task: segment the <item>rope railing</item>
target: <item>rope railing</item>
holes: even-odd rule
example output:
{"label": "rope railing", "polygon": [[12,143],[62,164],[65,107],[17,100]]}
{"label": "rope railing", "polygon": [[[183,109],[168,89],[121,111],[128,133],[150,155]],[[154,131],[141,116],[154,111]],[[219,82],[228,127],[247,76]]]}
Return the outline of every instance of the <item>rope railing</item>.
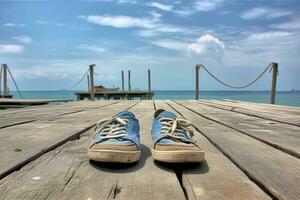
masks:
{"label": "rope railing", "polygon": [[[2,89],[1,91],[2,85],[2,74],[4,71],[5,70],[7,70],[8,71],[11,78],[14,84],[15,88],[16,88],[18,93],[20,97],[20,98],[24,98],[23,97],[16,82],[10,69],[8,66],[9,65],[3,64],[1,65],[0,76],[0,94],[2,94]],[[6,89],[6,88],[4,88],[4,92]],[[3,86],[5,87],[5,85]],[[5,69],[4,68],[5,66]]]}
{"label": "rope railing", "polygon": [[11,72],[9,67],[7,65],[7,69],[12,79],[15,86],[20,97],[20,98],[24,98],[23,97],[20,91],[14,78]]}
{"label": "rope railing", "polygon": [[211,72],[203,65],[199,64],[199,66],[205,70],[208,74],[218,82],[223,85],[234,89],[242,89],[250,86],[257,82],[267,71],[270,67],[270,72],[272,71],[274,64],[273,62],[269,64],[259,76],[252,81],[244,85],[239,86],[235,85],[232,85],[223,81],[217,77]]}
{"label": "rope railing", "polygon": [[[90,93],[90,97],[93,102],[95,99],[94,82],[94,75],[96,75],[98,74],[94,72],[94,67],[96,66],[95,64],[91,64],[86,72],[81,78],[78,82],[76,82],[73,86],[68,89],[69,90],[73,89],[74,88],[81,83],[84,78],[87,77],[88,79],[88,87],[89,87],[88,89]],[[89,73],[89,79],[87,76]]]}
{"label": "rope railing", "polygon": [[197,64],[196,67],[196,79],[195,98],[198,99],[199,99],[199,69],[202,68],[214,79],[221,84],[228,87],[235,89],[241,89],[246,88],[252,85],[262,78],[262,76],[266,73],[269,68],[271,73],[273,70],[272,83],[271,98],[270,103],[273,104],[275,103],[276,83],[278,72],[278,64],[273,62],[272,62],[252,81],[246,84],[242,85],[234,85],[227,83],[216,76],[208,69],[203,65],[201,64]]}
{"label": "rope railing", "polygon": [[84,78],[86,77],[90,70],[91,69],[88,69],[85,74],[81,77],[82,78],[71,87],[70,86],[69,90],[74,88],[81,83]]}

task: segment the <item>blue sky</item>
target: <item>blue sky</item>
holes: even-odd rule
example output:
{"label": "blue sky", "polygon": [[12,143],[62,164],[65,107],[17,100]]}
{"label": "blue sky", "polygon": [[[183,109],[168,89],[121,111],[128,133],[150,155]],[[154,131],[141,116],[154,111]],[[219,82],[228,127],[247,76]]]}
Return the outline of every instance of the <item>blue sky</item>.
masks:
{"label": "blue sky", "polygon": [[[73,1],[9,1],[1,0],[0,5],[0,61],[9,65],[16,79],[21,90],[45,90],[68,89],[84,74],[89,64],[96,63],[96,84],[101,84],[109,87],[121,85],[120,71],[130,69],[132,74],[132,88],[147,89],[147,69],[151,69],[152,75],[152,88],[158,90],[194,90],[194,65],[200,63],[205,65],[220,78],[230,83],[238,85],[251,81],[271,62],[279,62],[278,90],[300,89],[300,2],[296,0],[260,0],[256,1],[218,0],[188,0],[145,1],[125,0]],[[206,72],[201,71],[200,90],[220,90],[229,89],[212,80]],[[267,73],[259,82],[246,90],[269,90],[271,86],[271,74]],[[86,87],[86,82],[74,89],[82,89]],[[10,89],[14,90],[12,83]]]}

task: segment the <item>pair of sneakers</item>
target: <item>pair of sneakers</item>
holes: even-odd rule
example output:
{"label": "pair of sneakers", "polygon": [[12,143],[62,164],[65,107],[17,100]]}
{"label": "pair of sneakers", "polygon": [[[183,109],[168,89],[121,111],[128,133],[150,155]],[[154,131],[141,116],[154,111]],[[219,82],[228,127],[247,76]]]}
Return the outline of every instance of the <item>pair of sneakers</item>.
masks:
{"label": "pair of sneakers", "polygon": [[[97,123],[95,130],[95,134],[92,140],[92,143],[88,150],[88,157],[92,160],[102,162],[133,163],[138,161],[141,157],[140,138],[140,132],[139,121],[136,119],[134,114],[128,111],[122,111],[111,118],[102,120]],[[204,153],[193,139],[193,131],[190,129],[191,123],[182,118],[177,118],[174,113],[159,109],[154,113],[154,117],[152,125],[152,131],[153,149],[151,150],[153,159],[158,161],[174,163],[189,162],[201,162],[204,158]]]}

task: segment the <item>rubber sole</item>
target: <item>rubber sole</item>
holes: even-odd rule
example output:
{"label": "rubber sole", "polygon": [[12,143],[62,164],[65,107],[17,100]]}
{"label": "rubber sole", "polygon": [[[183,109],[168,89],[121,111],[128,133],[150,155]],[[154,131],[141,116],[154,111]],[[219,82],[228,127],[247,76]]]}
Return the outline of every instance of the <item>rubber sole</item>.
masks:
{"label": "rubber sole", "polygon": [[152,149],[151,150],[153,159],[158,161],[172,163],[183,163],[187,162],[189,163],[200,162],[204,160],[204,151],[183,151],[185,150],[177,151],[160,151]]}
{"label": "rubber sole", "polygon": [[141,152],[139,151],[129,151],[111,150],[95,150],[89,149],[88,152],[88,157],[92,160],[100,162],[104,162],[121,163],[133,163],[138,161],[139,160],[141,156]]}

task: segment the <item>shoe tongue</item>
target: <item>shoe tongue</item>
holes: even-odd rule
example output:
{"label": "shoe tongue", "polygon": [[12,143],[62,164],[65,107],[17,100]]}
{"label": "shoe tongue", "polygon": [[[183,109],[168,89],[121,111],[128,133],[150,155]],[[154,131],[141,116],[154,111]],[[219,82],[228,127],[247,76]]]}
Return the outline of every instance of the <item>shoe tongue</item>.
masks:
{"label": "shoe tongue", "polygon": [[126,111],[122,111],[120,112],[115,115],[116,117],[125,118],[135,118],[135,116],[132,112]]}
{"label": "shoe tongue", "polygon": [[176,117],[177,116],[173,113],[168,111],[163,111],[159,113],[157,117],[162,118],[168,118],[175,119]]}

